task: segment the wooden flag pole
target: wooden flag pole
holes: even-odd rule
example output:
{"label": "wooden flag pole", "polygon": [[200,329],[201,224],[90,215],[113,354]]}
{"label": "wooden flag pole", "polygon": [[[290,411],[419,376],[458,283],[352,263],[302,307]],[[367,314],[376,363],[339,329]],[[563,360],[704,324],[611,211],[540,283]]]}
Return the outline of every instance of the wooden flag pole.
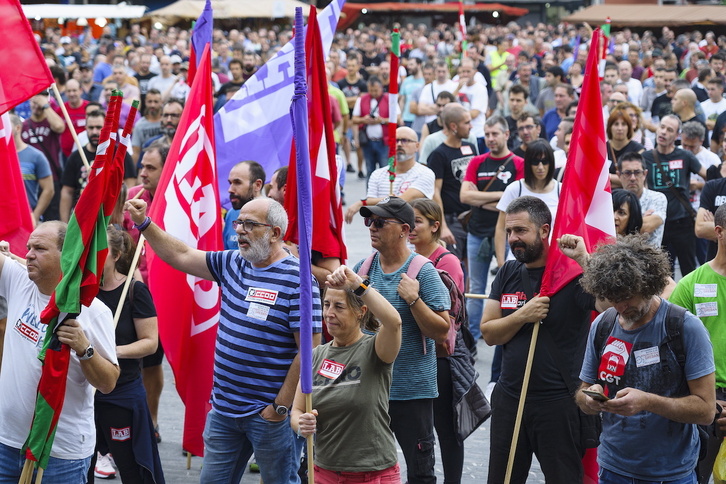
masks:
{"label": "wooden flag pole", "polygon": [[35,484],[41,484],[43,477],[44,469],[42,468],[38,468],[35,481]]}
{"label": "wooden flag pole", "polygon": [[31,484],[32,482],[33,464],[32,460],[26,458],[21,475],[19,480],[19,484]]}
{"label": "wooden flag pole", "polygon": [[[314,484],[314,434],[310,434],[306,439],[307,452],[308,484]],[[312,413],[312,394],[305,394],[305,401],[306,413]]]}
{"label": "wooden flag pole", "polygon": [[466,293],[463,295],[467,298],[472,299],[488,299],[488,295],[484,294]]}
{"label": "wooden flag pole", "polygon": [[[114,328],[117,326],[127,294],[129,289],[133,274],[136,269],[145,240],[143,234],[140,234],[135,253],[130,266],[129,272],[125,281],[119,302],[114,315]],[[145,191],[143,188],[131,199],[138,199]]]}
{"label": "wooden flag pole", "polygon": [[541,322],[536,322],[534,325],[522,385],[514,428],[505,477],[504,484],[509,484],[510,482],[513,469],[515,455],[518,442],[518,437],[523,415],[524,406],[527,393],[538,335]]}
{"label": "wooden flag pole", "polygon": [[62,111],[67,125],[67,129],[69,129],[71,134],[78,149],[79,154],[87,170],[90,170],[90,165],[86,157],[84,149],[79,140],[71,119],[66,107],[65,106],[60,93],[55,82],[51,86],[53,90],[59,105]]}

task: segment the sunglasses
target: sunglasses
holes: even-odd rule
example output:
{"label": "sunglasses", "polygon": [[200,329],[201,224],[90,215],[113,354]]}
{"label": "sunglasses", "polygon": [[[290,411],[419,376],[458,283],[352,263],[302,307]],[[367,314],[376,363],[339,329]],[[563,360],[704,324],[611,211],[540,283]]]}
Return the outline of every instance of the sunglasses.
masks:
{"label": "sunglasses", "polygon": [[398,221],[394,220],[389,220],[380,218],[364,217],[364,223],[367,228],[373,226],[377,229],[381,229],[387,224],[398,224],[403,225],[403,222]]}
{"label": "sunglasses", "polygon": [[543,159],[539,159],[531,161],[530,163],[532,166],[536,166],[540,164],[546,166],[550,164],[551,160],[550,160],[546,158],[541,158]]}

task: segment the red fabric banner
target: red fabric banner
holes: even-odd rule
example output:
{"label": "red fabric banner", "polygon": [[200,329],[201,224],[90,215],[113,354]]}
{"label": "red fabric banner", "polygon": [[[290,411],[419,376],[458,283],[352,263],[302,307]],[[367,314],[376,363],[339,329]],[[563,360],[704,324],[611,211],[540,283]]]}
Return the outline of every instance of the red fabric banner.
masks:
{"label": "red fabric banner", "polygon": [[25,257],[27,250],[26,246],[29,236],[33,229],[33,219],[23,180],[18,157],[12,135],[12,128],[9,115],[5,114],[0,117],[0,191],[3,195],[0,199],[0,211],[3,215],[0,219],[0,240],[5,240],[9,242],[11,252],[21,257]]}

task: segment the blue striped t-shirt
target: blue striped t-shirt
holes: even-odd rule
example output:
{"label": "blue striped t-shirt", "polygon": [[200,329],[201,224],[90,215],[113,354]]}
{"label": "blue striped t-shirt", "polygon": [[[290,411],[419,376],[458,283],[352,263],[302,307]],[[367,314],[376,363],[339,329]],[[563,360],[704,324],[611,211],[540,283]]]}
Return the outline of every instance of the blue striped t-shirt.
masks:
{"label": "blue striped t-shirt", "polygon": [[[212,402],[215,410],[228,417],[243,417],[257,413],[273,401],[282,386],[290,366],[298,351],[293,333],[299,332],[300,322],[299,304],[300,284],[299,260],[290,255],[264,268],[256,268],[243,258],[238,250],[207,252],[207,266],[222,290],[221,312],[215,348],[214,379]],[[313,332],[321,332],[321,304],[317,283],[313,278]]]}

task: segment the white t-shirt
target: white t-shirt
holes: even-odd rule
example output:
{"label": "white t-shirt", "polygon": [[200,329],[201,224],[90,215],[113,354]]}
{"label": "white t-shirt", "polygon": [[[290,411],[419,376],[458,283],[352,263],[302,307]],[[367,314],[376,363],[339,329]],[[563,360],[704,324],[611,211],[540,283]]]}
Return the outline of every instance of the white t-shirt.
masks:
{"label": "white t-shirt", "polygon": [[[435,183],[435,174],[431,169],[416,162],[413,167],[406,172],[401,174],[396,174],[393,186],[393,194],[400,197],[407,189],[412,188],[419,190],[426,198],[433,199]],[[368,185],[367,198],[378,198],[385,197],[390,195],[390,182],[388,176],[388,167],[382,167],[375,170],[371,175]]]}
{"label": "white t-shirt", "polygon": [[[721,162],[720,157],[708,149],[702,147],[698,154],[695,155],[702,166],[706,169],[712,166],[719,165]],[[693,207],[697,212],[700,205],[700,198],[701,190],[690,191],[690,200]],[[690,179],[691,182],[705,182],[701,176],[697,174],[691,174]]]}
{"label": "white t-shirt", "polygon": [[[435,81],[424,86],[421,92],[418,102],[419,105],[434,104],[439,93],[443,91],[447,91],[453,94],[459,84],[449,79],[445,83],[441,84]],[[436,115],[429,115],[425,117],[425,124],[436,119]]]}
{"label": "white t-shirt", "polygon": [[[3,365],[0,374],[0,442],[13,448],[20,449],[28,437],[34,412],[37,392],[42,366],[37,357],[42,347],[46,326],[40,322],[40,314],[47,304],[51,296],[43,295],[28,277],[26,269],[16,262],[6,258],[0,276],[0,295],[8,300],[8,323],[4,339]],[[64,403],[58,424],[52,449],[51,456],[62,459],[85,459],[93,454],[96,442],[93,400],[93,388],[84,377],[76,352],[72,350]],[[83,307],[78,319],[96,354],[94,358],[103,357],[117,365],[113,317],[108,307],[99,300],[95,299],[89,308]]]}
{"label": "white t-shirt", "polygon": [[[550,235],[554,232],[554,223],[558,206],[561,187],[561,183],[556,181],[553,189],[547,193],[537,193],[530,191],[523,180],[519,180],[506,187],[496,207],[500,211],[505,212],[512,201],[521,196],[532,196],[540,199],[545,202],[552,214],[552,225]],[[515,260],[511,250],[507,256],[507,260]]]}
{"label": "white t-shirt", "polygon": [[162,95],[173,85],[177,82],[177,77],[173,74],[166,78],[161,75],[156,76],[150,79],[146,89],[155,89],[159,90]]}
{"label": "white t-shirt", "polygon": [[479,115],[471,120],[471,132],[475,138],[484,138],[484,126],[486,119],[486,112],[488,108],[488,92],[485,86],[475,82],[473,85],[463,85],[459,92],[466,95],[469,101],[468,105],[464,103],[464,107],[469,110],[479,110]]}
{"label": "white t-shirt", "polygon": [[[710,120],[715,122],[718,116],[726,110],[726,98],[722,98],[718,103],[714,103],[709,99],[702,102],[701,105],[706,120]],[[710,129],[707,135],[709,140],[711,139],[712,133]]]}

